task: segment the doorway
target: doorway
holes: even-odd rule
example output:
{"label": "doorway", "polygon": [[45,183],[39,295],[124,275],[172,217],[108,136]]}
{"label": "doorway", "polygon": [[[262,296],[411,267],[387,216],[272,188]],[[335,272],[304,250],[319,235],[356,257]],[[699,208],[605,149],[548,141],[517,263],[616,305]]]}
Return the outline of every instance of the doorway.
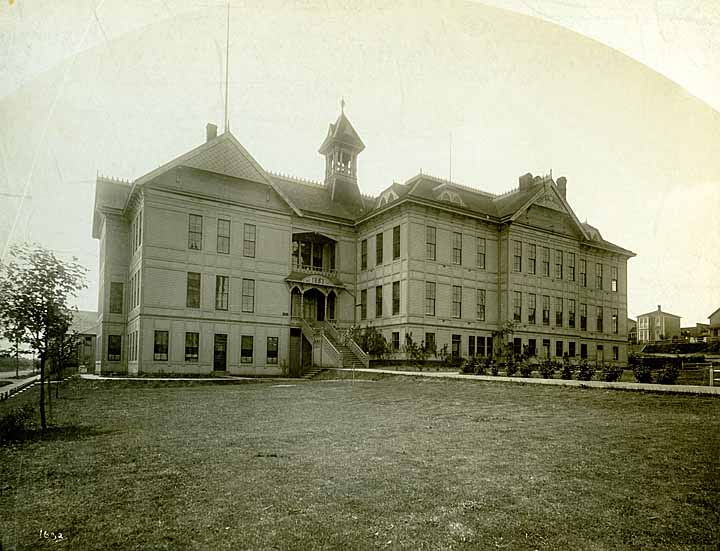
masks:
{"label": "doorway", "polygon": [[227,361],[227,334],[214,334],[214,358],[213,367],[214,371],[226,371]]}

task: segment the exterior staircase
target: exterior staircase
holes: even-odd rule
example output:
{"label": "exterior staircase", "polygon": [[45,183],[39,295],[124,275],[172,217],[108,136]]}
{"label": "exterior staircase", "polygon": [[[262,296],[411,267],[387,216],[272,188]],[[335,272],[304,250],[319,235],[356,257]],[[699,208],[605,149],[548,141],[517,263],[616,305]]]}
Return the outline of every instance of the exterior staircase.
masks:
{"label": "exterior staircase", "polygon": [[[338,351],[342,357],[342,367],[355,369],[368,367],[367,365],[352,347],[342,341],[342,339],[336,330],[330,326],[330,328],[326,325],[325,330],[325,334],[332,344]],[[357,345],[354,346],[358,349]]]}
{"label": "exterior staircase", "polygon": [[325,371],[325,368],[313,366],[307,371],[306,371],[302,377],[303,379],[308,380],[312,379],[317,375],[323,371]]}
{"label": "exterior staircase", "polygon": [[[335,360],[331,364],[339,367],[348,368],[364,368],[369,366],[369,362],[368,357],[352,339],[349,335],[340,333],[336,327],[329,323],[322,322],[303,320],[301,325],[303,333],[310,342],[315,342],[320,336],[330,344],[330,348],[336,356]],[[316,369],[316,365],[314,367],[309,373]]]}

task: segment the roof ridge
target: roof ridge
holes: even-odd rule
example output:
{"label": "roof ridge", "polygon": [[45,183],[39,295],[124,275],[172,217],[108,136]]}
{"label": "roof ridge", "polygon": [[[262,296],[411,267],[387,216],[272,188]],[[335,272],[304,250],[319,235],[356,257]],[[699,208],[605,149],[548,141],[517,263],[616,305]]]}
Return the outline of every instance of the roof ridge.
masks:
{"label": "roof ridge", "polygon": [[112,177],[113,176],[104,175],[98,172],[96,176],[96,180],[104,180],[109,182],[127,184],[132,186],[132,181],[127,179]]}
{"label": "roof ridge", "polygon": [[475,193],[495,198],[497,195],[466,184],[462,184],[424,172],[420,172],[420,176],[425,176],[435,180],[442,183],[452,185],[469,191]]}
{"label": "roof ridge", "polygon": [[274,177],[281,178],[285,180],[310,186],[325,188],[324,184],[316,180],[313,180],[301,177],[298,177],[282,173],[267,170],[266,172],[270,175]]}
{"label": "roof ridge", "polygon": [[515,187],[517,188],[512,188],[509,190],[500,194],[496,195],[496,198],[501,198],[507,196],[511,194],[519,191],[519,187]]}

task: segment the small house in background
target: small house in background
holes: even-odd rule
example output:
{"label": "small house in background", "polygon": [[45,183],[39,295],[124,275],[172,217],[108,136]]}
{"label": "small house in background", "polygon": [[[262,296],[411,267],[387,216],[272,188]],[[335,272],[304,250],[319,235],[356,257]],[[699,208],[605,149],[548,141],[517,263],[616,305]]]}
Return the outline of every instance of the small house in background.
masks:
{"label": "small house in background", "polygon": [[709,316],[709,320],[708,331],[709,337],[715,338],[720,337],[720,307]]}
{"label": "small house in background", "polygon": [[78,340],[76,344],[78,366],[82,370],[94,372],[96,357],[96,343],[98,327],[98,313],[95,311],[78,311],[73,313],[73,319],[70,331],[78,333]]}
{"label": "small house in background", "polygon": [[666,312],[662,312],[661,305],[658,305],[657,310],[638,316],[637,321],[637,326],[638,342],[643,343],[669,340],[675,337],[679,338],[681,333],[680,324],[681,317]]}
{"label": "small house in background", "polygon": [[689,342],[695,343],[696,342],[705,342],[708,335],[709,325],[701,323],[696,323],[695,327],[685,327],[681,328],[681,337]]}

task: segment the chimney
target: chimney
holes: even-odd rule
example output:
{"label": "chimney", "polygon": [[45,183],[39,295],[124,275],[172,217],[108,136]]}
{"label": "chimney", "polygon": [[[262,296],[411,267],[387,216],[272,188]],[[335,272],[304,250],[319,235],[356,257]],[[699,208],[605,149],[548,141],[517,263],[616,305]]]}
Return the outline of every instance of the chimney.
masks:
{"label": "chimney", "polygon": [[210,123],[209,122],[206,126],[206,142],[208,142],[217,137],[217,125]]}
{"label": "chimney", "polygon": [[556,185],[559,192],[563,199],[566,200],[567,183],[567,179],[564,177],[559,177],[556,182]]}
{"label": "chimney", "polygon": [[532,173],[527,173],[519,177],[519,191],[523,191],[529,188],[533,182],[533,177]]}
{"label": "chimney", "polygon": [[657,310],[659,312],[661,312],[661,305],[658,305]]}

